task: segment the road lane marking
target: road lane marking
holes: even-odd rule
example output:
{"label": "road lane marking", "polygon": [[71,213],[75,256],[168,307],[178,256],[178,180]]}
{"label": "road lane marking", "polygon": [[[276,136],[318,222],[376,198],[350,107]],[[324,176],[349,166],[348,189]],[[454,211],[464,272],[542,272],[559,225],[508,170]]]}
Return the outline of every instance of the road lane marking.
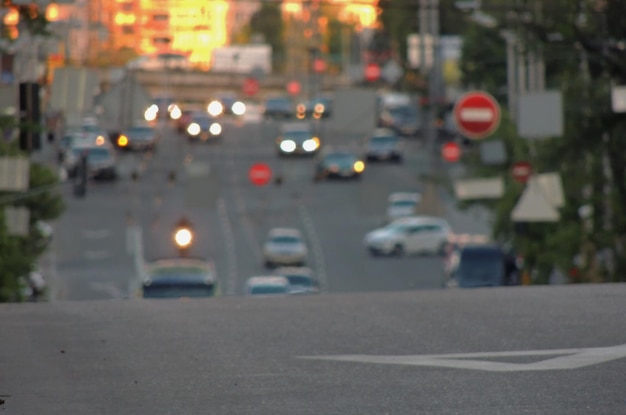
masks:
{"label": "road lane marking", "polygon": [[297,203],[300,217],[304,227],[305,232],[311,244],[311,251],[313,255],[315,273],[321,285],[321,291],[328,291],[328,281],[326,273],[326,266],[322,248],[313,220],[304,203],[300,199]]}
{"label": "road lane marking", "polygon": [[127,227],[127,233],[130,234],[130,238],[132,246],[133,261],[135,274],[134,279],[133,277],[129,277],[127,289],[127,296],[130,298],[134,298],[137,292],[143,281],[145,266],[144,248],[143,239],[143,232],[141,227],[137,225]]}
{"label": "road lane marking", "polygon": [[[589,348],[545,350],[454,354],[430,355],[384,356],[366,355],[303,356],[298,358],[306,359],[366,363],[417,366],[423,366],[498,372],[518,372],[578,369],[589,366],[626,358],[626,344],[616,346]],[[517,363],[501,362],[490,360],[477,360],[481,358],[531,357],[548,357],[557,356],[552,358],[529,363]]]}
{"label": "road lane marking", "polygon": [[227,279],[226,286],[227,295],[235,295],[236,293],[238,279],[237,264],[237,258],[234,234],[232,228],[228,214],[228,211],[224,199],[220,198],[217,203],[218,210],[218,214],[224,237],[223,242],[226,248],[227,260]]}
{"label": "road lane marking", "polygon": [[232,153],[228,160],[228,164],[231,169],[231,173],[230,175],[236,212],[240,212],[241,218],[242,229],[249,246],[258,264],[262,262],[263,256],[257,236],[253,229],[253,224],[241,190],[240,175],[234,161],[233,155],[241,153],[241,147],[237,145],[235,153]]}

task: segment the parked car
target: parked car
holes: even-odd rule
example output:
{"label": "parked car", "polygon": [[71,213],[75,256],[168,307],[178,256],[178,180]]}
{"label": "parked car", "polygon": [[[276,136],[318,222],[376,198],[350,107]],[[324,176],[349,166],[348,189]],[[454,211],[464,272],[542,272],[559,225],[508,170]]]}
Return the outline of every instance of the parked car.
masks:
{"label": "parked car", "polygon": [[451,228],[447,221],[441,218],[425,216],[415,216],[398,219],[383,227],[370,232],[364,237],[364,244],[369,253],[374,256],[385,255],[402,256],[406,254],[427,254],[436,255],[444,253],[449,237],[452,232]]}
{"label": "parked car", "polygon": [[447,283],[447,287],[469,288],[503,286],[512,285],[519,285],[514,258],[509,257],[498,244],[471,244],[461,247],[458,253],[458,259],[450,273],[450,278]]}

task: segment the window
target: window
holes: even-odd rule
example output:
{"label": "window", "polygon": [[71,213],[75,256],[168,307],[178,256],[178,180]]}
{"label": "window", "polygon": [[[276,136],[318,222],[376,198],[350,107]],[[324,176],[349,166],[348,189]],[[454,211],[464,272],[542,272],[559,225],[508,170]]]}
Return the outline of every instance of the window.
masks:
{"label": "window", "polygon": [[121,11],[128,12],[133,11],[134,9],[134,4],[131,2],[127,2],[129,3],[123,3],[120,5]]}
{"label": "window", "polygon": [[156,37],[152,39],[152,42],[155,44],[166,44],[170,43],[171,39],[167,37]]}
{"label": "window", "polygon": [[152,16],[153,21],[156,22],[167,22],[169,19],[169,15],[165,14],[156,14]]}
{"label": "window", "polygon": [[131,25],[126,25],[122,26],[122,33],[125,34],[131,34],[135,33],[134,27]]}

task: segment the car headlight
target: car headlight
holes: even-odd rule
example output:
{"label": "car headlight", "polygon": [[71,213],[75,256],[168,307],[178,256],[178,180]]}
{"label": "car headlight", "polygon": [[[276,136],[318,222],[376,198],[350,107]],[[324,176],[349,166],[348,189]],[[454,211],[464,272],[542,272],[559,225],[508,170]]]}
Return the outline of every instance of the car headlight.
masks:
{"label": "car headlight", "polygon": [[201,130],[200,126],[196,123],[193,123],[188,126],[187,131],[189,134],[194,136],[199,134]]}
{"label": "car headlight", "polygon": [[174,120],[178,120],[182,116],[182,112],[178,106],[174,106],[170,111],[170,117]]}
{"label": "car headlight", "polygon": [[212,101],[207,107],[207,111],[210,115],[214,116],[218,116],[222,114],[224,109],[223,110],[223,105],[218,101]]}
{"label": "car headlight", "polygon": [[294,141],[290,140],[285,140],[280,143],[280,147],[281,151],[288,153],[294,152],[296,148],[296,144]]}
{"label": "car headlight", "polygon": [[310,139],[304,141],[302,145],[303,149],[308,152],[311,152],[317,150],[319,146],[319,140],[317,137]]}
{"label": "car headlight", "polygon": [[209,132],[213,135],[220,135],[222,131],[222,128],[220,124],[218,123],[212,123],[209,128]]}
{"label": "car headlight", "polygon": [[154,104],[147,109],[146,110],[144,114],[144,117],[146,121],[153,121],[157,118],[158,112],[158,107]]}
{"label": "car headlight", "polygon": [[356,173],[360,173],[364,171],[365,167],[365,165],[363,161],[357,160],[353,165],[353,169]]}
{"label": "car headlight", "polygon": [[239,101],[238,101],[234,103],[231,108],[232,112],[236,115],[244,115],[246,111],[246,106],[243,102]]}

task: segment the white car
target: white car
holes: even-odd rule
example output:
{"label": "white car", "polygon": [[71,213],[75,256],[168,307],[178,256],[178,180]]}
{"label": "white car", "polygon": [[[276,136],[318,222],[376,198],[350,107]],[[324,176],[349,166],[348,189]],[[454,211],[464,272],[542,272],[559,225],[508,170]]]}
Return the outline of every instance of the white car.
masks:
{"label": "white car", "polygon": [[266,295],[285,294],[289,294],[289,282],[286,277],[270,275],[272,276],[254,276],[249,278],[246,283],[245,292],[248,295]]}
{"label": "white car", "polygon": [[413,216],[417,213],[416,210],[421,201],[421,195],[418,193],[399,192],[397,193],[392,193],[388,198],[388,205],[386,213],[388,221],[391,221],[405,217]]}
{"label": "white car", "polygon": [[289,282],[289,294],[316,294],[320,292],[319,284],[314,276],[314,272],[310,268],[304,267],[283,267],[275,270],[275,274],[286,277]]}
{"label": "white car", "polygon": [[269,231],[263,250],[263,258],[265,266],[271,268],[278,265],[285,265],[300,266],[305,265],[308,252],[304,239],[301,233],[298,229],[290,228],[274,228]]}
{"label": "white car", "polygon": [[422,216],[415,216],[398,219],[394,221],[382,228],[374,230],[365,236],[364,243],[368,251],[374,256],[383,255],[388,255],[401,256],[405,254],[439,254],[444,251],[450,234],[452,233],[450,225],[443,219],[434,217]]}

